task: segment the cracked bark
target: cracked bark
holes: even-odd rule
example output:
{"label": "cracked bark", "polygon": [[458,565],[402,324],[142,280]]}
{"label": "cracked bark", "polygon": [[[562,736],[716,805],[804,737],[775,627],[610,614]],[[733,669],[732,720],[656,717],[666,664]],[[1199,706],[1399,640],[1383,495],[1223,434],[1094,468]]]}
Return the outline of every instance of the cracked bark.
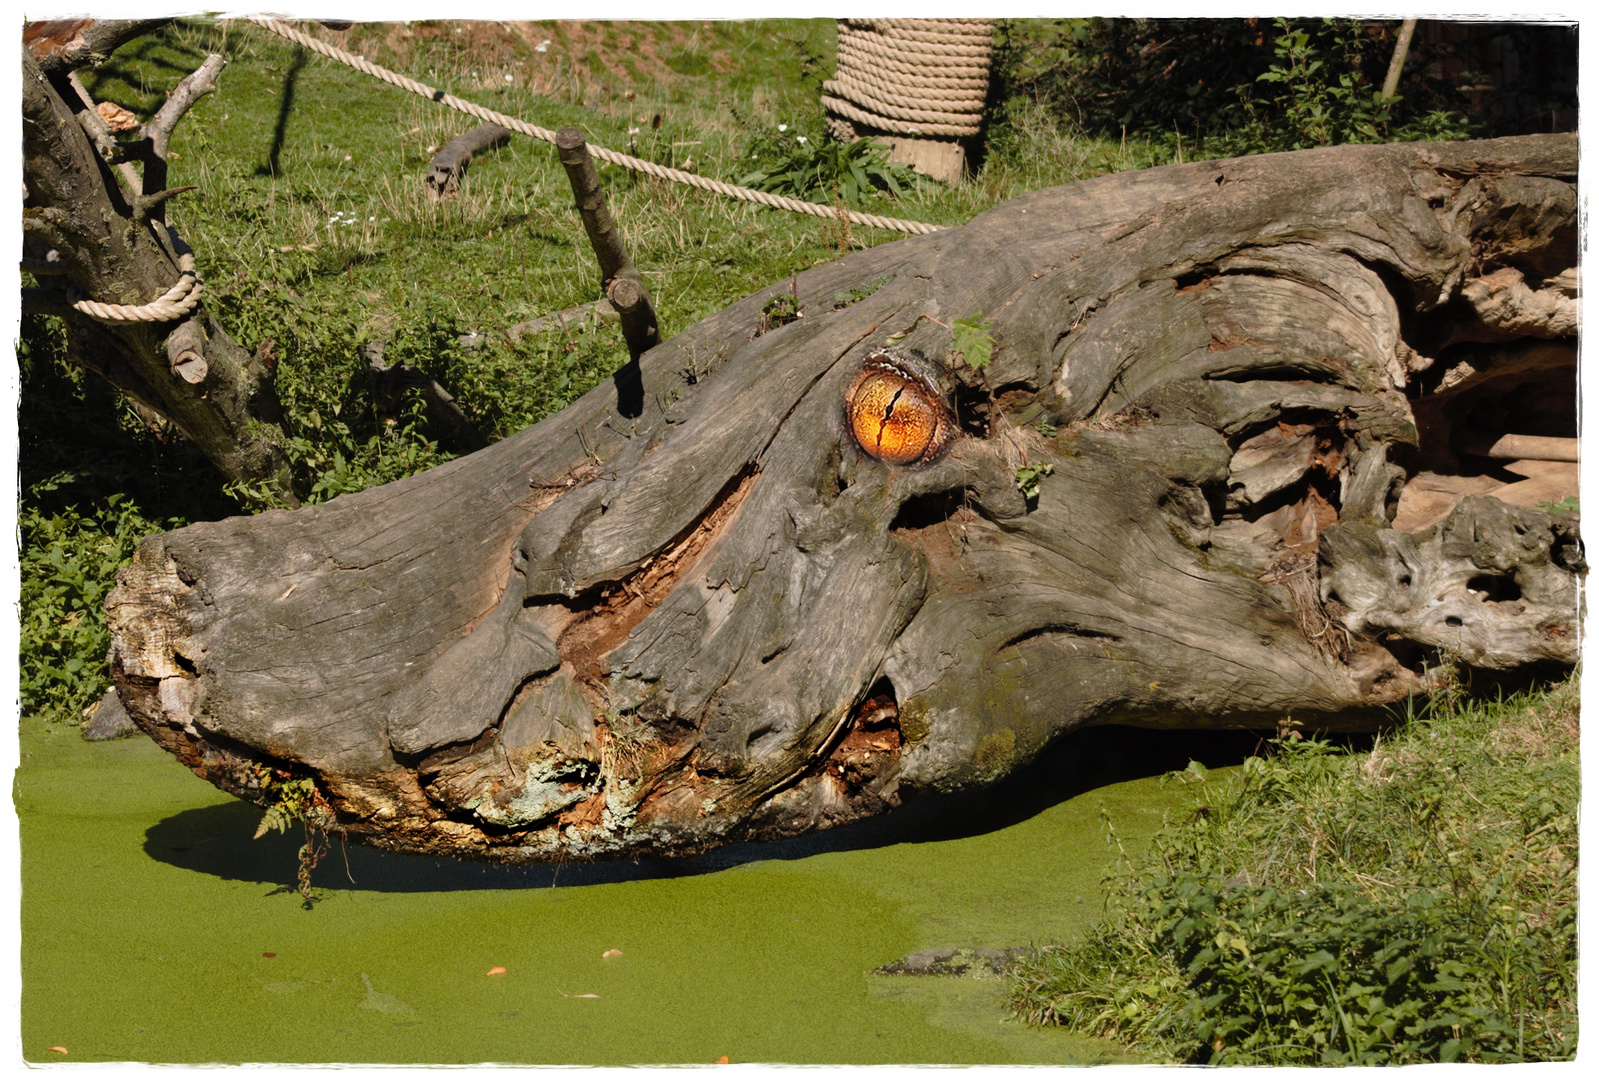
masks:
{"label": "cracked bark", "polygon": [[[388,848],[513,862],[697,851],[737,839],[787,836],[886,811],[912,795],[995,783],[1059,735],[1089,724],[1273,728],[1288,715],[1309,727],[1354,729],[1380,722],[1385,705],[1434,690],[1445,660],[1494,669],[1575,662],[1582,553],[1574,517],[1457,490],[1434,524],[1395,529],[1395,515],[1423,475],[1489,494],[1519,486],[1471,448],[1516,436],[1574,437],[1575,338],[1545,336],[1561,322],[1497,318],[1473,283],[1514,267],[1530,296],[1561,289],[1575,265],[1575,140],[1557,136],[1470,143],[1338,148],[1126,173],[1025,195],[957,229],[877,247],[775,284],[653,348],[642,358],[643,415],[621,422],[610,383],[516,437],[412,478],[302,510],[193,526],[145,541],[108,602],[116,686],[137,724],[201,775],[241,797],[267,803],[252,764],[308,776],[348,837]],[[902,458],[857,447],[845,397],[910,371],[866,430],[911,440]],[[994,357],[980,373],[955,363],[947,323],[977,313],[993,322]],[[946,400],[953,437],[918,429],[904,411],[924,398]],[[792,290],[804,316],[755,335],[770,297]],[[1019,490],[1021,468],[1038,469],[1036,497]]]}

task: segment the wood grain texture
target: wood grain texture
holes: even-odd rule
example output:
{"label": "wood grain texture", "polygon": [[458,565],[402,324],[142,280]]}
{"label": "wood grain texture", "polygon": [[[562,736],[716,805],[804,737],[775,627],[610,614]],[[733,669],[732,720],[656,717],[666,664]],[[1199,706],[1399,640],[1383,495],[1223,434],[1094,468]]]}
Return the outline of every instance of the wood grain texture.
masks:
{"label": "wood grain texture", "polygon": [[[1573,518],[1472,498],[1414,536],[1389,524],[1427,437],[1449,443],[1448,418],[1498,370],[1538,379],[1575,358],[1571,340],[1526,343],[1482,319],[1462,288],[1507,265],[1537,286],[1573,267],[1575,141],[1542,137],[1474,143],[1339,148],[1126,173],[1026,195],[955,229],[867,250],[769,286],[642,356],[643,413],[622,421],[610,383],[521,434],[413,478],[307,509],[192,526],[145,542],[108,603],[117,686],[135,722],[208,779],[244,797],[266,802],[247,765],[263,761],[315,779],[349,837],[391,848],[513,862],[697,851],[736,839],[791,835],[881,812],[918,792],[993,784],[1061,734],[1087,724],[1274,728],[1284,717],[1326,728],[1370,726],[1384,705],[1435,689],[1442,659],[1496,668],[1575,660],[1581,551]],[[887,348],[923,356],[961,427],[944,453],[922,464],[892,465],[856,447],[844,404],[867,356]],[[993,359],[980,373],[953,362],[949,323],[975,314],[992,321]],[[793,288],[805,317],[757,334],[766,301]]]}

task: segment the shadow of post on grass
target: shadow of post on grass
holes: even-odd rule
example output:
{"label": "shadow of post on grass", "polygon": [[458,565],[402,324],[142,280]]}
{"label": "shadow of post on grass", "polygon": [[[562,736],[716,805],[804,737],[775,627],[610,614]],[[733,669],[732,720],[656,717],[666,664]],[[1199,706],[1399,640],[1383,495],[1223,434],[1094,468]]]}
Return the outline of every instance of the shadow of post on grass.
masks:
{"label": "shadow of post on grass", "polygon": [[266,163],[257,167],[255,175],[276,177],[279,173],[279,158],[285,142],[288,122],[293,106],[297,83],[300,73],[308,63],[308,52],[302,47],[296,47],[293,59],[285,73],[279,96],[279,108],[267,157]]}

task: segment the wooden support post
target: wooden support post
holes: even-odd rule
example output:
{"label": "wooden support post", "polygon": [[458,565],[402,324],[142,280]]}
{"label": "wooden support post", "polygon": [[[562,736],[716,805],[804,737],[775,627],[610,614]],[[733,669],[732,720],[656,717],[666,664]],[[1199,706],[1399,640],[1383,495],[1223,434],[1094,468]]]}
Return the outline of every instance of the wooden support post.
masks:
{"label": "wooden support post", "polygon": [[625,418],[641,415],[643,403],[642,381],[638,366],[640,356],[661,340],[653,305],[641,274],[631,261],[609,211],[607,200],[581,130],[567,127],[557,133],[556,142],[560,158],[573,189],[576,206],[601,268],[602,288],[618,312],[632,361],[615,375],[618,394],[618,410]]}
{"label": "wooden support post", "polygon": [[607,200],[582,132],[576,128],[564,128],[557,133],[556,141],[560,160],[566,171],[573,190],[576,207],[600,265],[602,289],[607,289],[615,278],[630,278],[642,282],[641,276],[630,259],[609,210]]}

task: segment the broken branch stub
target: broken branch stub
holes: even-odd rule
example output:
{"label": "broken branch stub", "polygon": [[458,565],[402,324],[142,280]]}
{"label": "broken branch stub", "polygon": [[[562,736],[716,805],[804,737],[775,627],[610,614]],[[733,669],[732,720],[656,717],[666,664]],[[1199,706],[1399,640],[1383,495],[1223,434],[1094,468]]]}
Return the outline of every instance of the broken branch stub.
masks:
{"label": "broken branch stub", "polygon": [[[298,511],[191,526],[144,542],[107,603],[116,686],[138,725],[207,780],[258,803],[257,764],[311,778],[348,837],[393,849],[513,862],[698,851],[737,839],[786,837],[888,810],[912,795],[995,783],[1060,735],[1089,724],[1214,727],[1358,728],[1380,722],[1389,704],[1434,690],[1449,659],[1492,669],[1575,660],[1582,553],[1574,518],[1491,498],[1519,486],[1493,459],[1455,453],[1457,429],[1489,438],[1575,436],[1574,339],[1510,337],[1463,294],[1470,281],[1513,265],[1534,292],[1575,264],[1575,140],[1557,135],[1476,143],[1343,147],[1113,175],[1020,197],[958,228],[866,250],[775,284],[650,349],[640,360],[642,414],[620,425],[610,383],[511,439],[406,480]],[[1465,491],[1413,532],[1392,525],[1421,481]],[[955,360],[950,324],[986,325],[993,355],[980,371]],[[755,333],[773,296],[790,291],[803,316]]]}
{"label": "broken branch stub", "polygon": [[513,135],[510,130],[492,123],[485,123],[452,139],[431,160],[424,181],[431,198],[438,201],[454,195],[459,189],[461,179],[465,176],[475,155],[507,144]]}

